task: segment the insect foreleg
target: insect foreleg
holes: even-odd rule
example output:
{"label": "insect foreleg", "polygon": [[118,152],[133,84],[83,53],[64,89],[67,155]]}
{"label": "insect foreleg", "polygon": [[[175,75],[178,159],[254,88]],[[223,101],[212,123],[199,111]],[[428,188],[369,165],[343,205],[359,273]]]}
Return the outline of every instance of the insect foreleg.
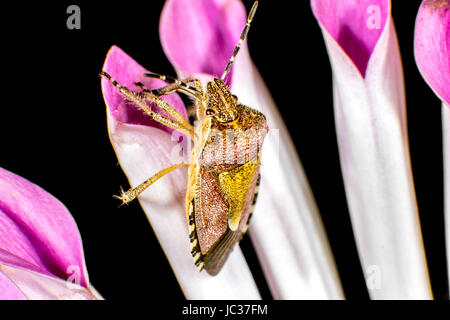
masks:
{"label": "insect foreleg", "polygon": [[[164,87],[157,89],[152,90],[144,89],[144,91],[150,92],[155,95],[158,96],[170,94],[176,92],[176,91],[184,93],[196,99],[201,99],[203,95],[203,89],[200,80],[193,78],[189,78],[184,80],[180,80],[173,78],[169,76],[152,73],[145,73],[144,76],[159,79],[164,81],[169,84]],[[143,88],[143,84],[139,83],[137,85],[142,85],[141,88]]]}
{"label": "insect foreleg", "polygon": [[180,92],[185,94],[195,99],[200,99],[200,95],[195,92],[193,92],[186,88],[178,86],[177,84],[170,84],[164,87],[157,89],[150,90],[146,88],[145,88],[144,84],[140,82],[136,82],[135,85],[139,86],[143,91],[144,93],[144,97],[148,97],[146,96],[151,95],[158,97],[171,94],[175,92]]}
{"label": "insect foreleg", "polygon": [[179,163],[166,168],[160,171],[136,187],[128,190],[129,191],[124,192],[122,188],[121,193],[119,196],[114,195],[113,197],[118,199],[122,201],[122,204],[127,204],[133,200],[151,185],[159,179],[165,175],[176,169],[189,166],[189,163]]}
{"label": "insect foreleg", "polygon": [[[206,98],[204,96],[203,87],[201,81],[195,78],[189,78],[182,81],[168,76],[150,73],[145,73],[144,76],[155,78],[162,80],[170,84],[166,86],[158,89],[150,90],[146,88],[141,82],[134,83],[142,89],[144,93],[156,95],[156,96],[165,95],[175,92],[181,92],[186,94],[192,97],[197,100],[197,101],[194,113],[198,119],[202,119],[204,116],[205,108],[203,104]],[[192,84],[192,86],[188,86],[188,84]]]}
{"label": "insect foreleg", "polygon": [[[153,119],[168,127],[169,127],[189,136],[193,139],[194,133],[192,125],[175,109],[163,100],[155,96],[143,97],[143,93],[139,92],[135,92],[131,90],[126,87],[122,86],[107,73],[102,71],[99,75],[105,76],[114,86],[118,88],[120,92],[124,97],[133,102],[136,106]],[[164,116],[157,112],[151,110],[151,109],[144,100],[148,100],[153,102],[175,119],[173,120]]]}

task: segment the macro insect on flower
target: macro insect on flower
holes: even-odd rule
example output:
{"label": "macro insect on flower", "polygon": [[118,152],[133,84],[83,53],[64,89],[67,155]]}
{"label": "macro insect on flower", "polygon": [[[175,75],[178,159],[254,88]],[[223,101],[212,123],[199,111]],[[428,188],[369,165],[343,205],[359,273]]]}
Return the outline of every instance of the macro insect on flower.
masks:
{"label": "macro insect on flower", "polygon": [[[206,269],[209,274],[214,275],[219,272],[230,252],[246,232],[257,196],[259,182],[260,152],[263,141],[268,129],[265,116],[258,111],[244,105],[230,91],[224,81],[239,50],[246,36],[259,1],[255,1],[239,40],[227,65],[220,79],[215,78],[207,83],[205,92],[200,80],[192,78],[181,80],[148,72],[144,76],[164,80],[168,84],[160,89],[149,90],[140,82],[134,83],[142,90],[134,91],[121,85],[106,71],[101,72],[119,91],[121,95],[154,120],[188,136],[194,141],[190,163],[181,162],[163,169],[136,187],[129,190],[116,197],[126,205],[160,178],[178,168],[189,167],[186,200],[186,209],[191,251],[195,264],[199,270]],[[184,118],[179,112],[159,97],[175,92],[186,94],[194,100],[196,123],[195,127]],[[155,103],[167,116],[152,109],[145,101]]]}

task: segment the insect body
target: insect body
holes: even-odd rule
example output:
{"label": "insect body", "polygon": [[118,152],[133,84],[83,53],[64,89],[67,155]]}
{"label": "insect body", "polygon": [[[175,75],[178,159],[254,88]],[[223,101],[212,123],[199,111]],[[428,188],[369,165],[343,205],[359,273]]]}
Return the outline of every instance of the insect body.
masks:
{"label": "insect body", "polygon": [[[140,83],[135,83],[143,90],[134,91],[122,86],[106,72],[100,73],[117,87],[122,95],[155,120],[191,137],[194,143],[190,163],[181,163],[173,165],[159,172],[138,186],[116,196],[124,203],[130,202],[159,178],[175,169],[188,166],[188,183],[186,197],[186,207],[191,253],[198,270],[206,269],[212,276],[218,273],[232,249],[239,241],[246,231],[256,200],[260,178],[259,170],[260,164],[260,152],[263,141],[268,129],[265,117],[262,113],[240,103],[223,81],[248,31],[257,6],[257,0],[251,10],[244,30],[221,79],[215,78],[207,84],[205,90],[198,79],[187,79],[183,81],[169,77],[150,73],[145,75],[166,81],[168,85],[159,89],[149,90]],[[176,110],[159,97],[174,92],[180,92],[191,96],[195,102],[195,114],[199,124],[194,127]],[[146,101],[153,102],[166,112],[170,118],[152,110]]]}

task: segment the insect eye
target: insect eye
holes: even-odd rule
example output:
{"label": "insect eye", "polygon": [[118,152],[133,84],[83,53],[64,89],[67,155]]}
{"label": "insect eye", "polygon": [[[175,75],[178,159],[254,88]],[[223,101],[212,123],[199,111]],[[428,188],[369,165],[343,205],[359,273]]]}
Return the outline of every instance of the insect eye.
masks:
{"label": "insect eye", "polygon": [[206,109],[205,113],[207,114],[205,115],[214,115],[215,113],[216,112],[212,109]]}

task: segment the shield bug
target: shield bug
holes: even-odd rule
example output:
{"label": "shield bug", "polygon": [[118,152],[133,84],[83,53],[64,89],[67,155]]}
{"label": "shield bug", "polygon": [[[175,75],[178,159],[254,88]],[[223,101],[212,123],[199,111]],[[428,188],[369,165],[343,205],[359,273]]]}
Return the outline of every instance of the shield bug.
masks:
{"label": "shield bug", "polygon": [[[136,83],[140,90],[134,91],[122,86],[104,70],[100,74],[110,80],[123,96],[153,119],[190,137],[193,141],[193,147],[191,151],[190,163],[181,163],[173,165],[157,173],[139,185],[115,197],[121,200],[123,204],[129,203],[152,184],[166,174],[180,167],[189,167],[186,197],[186,209],[191,253],[198,270],[206,269],[209,274],[214,275],[219,272],[229,254],[245,233],[257,198],[260,175],[260,150],[268,128],[265,116],[260,112],[240,103],[237,97],[232,94],[224,81],[239,50],[246,36],[258,4],[257,0],[252,7],[237,45],[220,79],[216,78],[208,82],[204,89],[200,80],[192,78],[181,80],[148,72],[145,76],[162,79],[168,84],[162,88],[150,90],[141,83]],[[196,121],[195,127],[190,123],[177,111],[159,97],[175,92],[183,93],[193,98]],[[146,101],[153,103],[166,112],[170,118],[152,110]]]}

